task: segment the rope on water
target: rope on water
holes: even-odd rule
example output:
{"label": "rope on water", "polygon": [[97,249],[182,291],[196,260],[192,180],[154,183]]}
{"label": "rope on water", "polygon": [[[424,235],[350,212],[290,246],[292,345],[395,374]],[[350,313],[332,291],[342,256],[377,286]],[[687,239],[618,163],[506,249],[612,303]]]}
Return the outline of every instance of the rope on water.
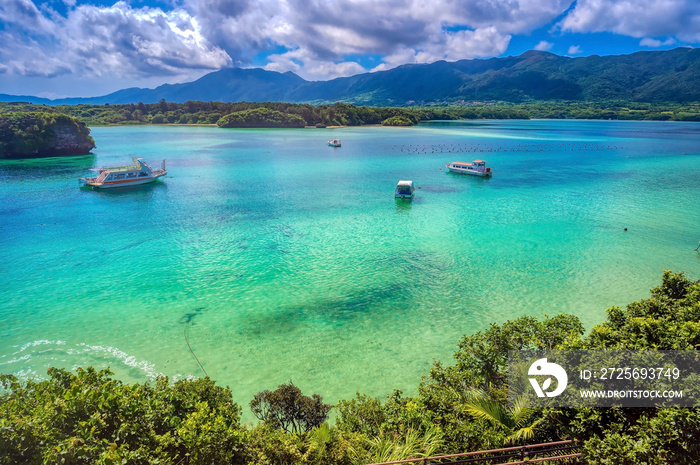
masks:
{"label": "rope on water", "polygon": [[201,363],[195,354],[191,347],[187,338],[187,323],[185,326],[184,332],[184,336],[189,349],[202,370],[207,377],[208,377],[208,375],[205,370]]}

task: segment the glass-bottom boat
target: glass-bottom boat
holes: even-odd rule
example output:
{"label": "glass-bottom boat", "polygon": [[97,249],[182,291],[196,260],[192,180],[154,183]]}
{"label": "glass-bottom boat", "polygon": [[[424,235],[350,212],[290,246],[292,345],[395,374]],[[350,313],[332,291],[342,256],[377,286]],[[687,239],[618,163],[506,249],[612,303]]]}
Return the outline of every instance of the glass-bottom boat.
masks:
{"label": "glass-bottom boat", "polygon": [[415,192],[415,188],[412,181],[408,180],[400,180],[396,187],[395,194],[395,198],[412,199]]}
{"label": "glass-bottom boat", "polygon": [[163,160],[161,169],[154,169],[141,158],[132,158],[133,165],[128,166],[96,168],[89,170],[99,173],[97,176],[80,178],[78,183],[82,186],[89,186],[102,189],[138,185],[152,182],[167,174],[165,166],[165,160]]}
{"label": "glass-bottom boat", "polygon": [[461,162],[454,162],[446,164],[446,166],[451,172],[471,175],[483,177],[487,177],[492,176],[492,169],[485,166],[486,162],[482,160],[475,160],[471,163]]}

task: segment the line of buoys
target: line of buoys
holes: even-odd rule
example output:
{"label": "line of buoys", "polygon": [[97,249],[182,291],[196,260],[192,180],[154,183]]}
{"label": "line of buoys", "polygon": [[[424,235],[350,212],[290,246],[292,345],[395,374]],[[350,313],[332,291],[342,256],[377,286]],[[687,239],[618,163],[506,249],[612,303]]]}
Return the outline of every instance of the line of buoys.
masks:
{"label": "line of buoys", "polygon": [[568,151],[600,151],[626,149],[624,147],[613,145],[602,145],[589,143],[578,142],[574,143],[563,143],[555,144],[543,143],[521,144],[497,146],[493,146],[479,143],[475,144],[456,144],[402,145],[393,145],[393,150],[398,150],[403,153],[466,153],[521,152]]}

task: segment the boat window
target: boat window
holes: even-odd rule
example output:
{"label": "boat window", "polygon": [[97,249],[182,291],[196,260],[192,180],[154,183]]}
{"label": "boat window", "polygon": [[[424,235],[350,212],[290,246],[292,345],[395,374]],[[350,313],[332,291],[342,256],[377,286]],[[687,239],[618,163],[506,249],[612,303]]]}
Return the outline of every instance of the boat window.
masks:
{"label": "boat window", "polygon": [[111,174],[107,176],[105,180],[109,180],[113,179],[113,175]]}
{"label": "boat window", "polygon": [[120,174],[115,174],[115,179],[124,179],[125,177],[125,173],[118,173]]}
{"label": "boat window", "polygon": [[148,175],[149,174],[145,171],[142,171],[139,173],[139,177],[147,177]]}
{"label": "boat window", "polygon": [[137,176],[137,173],[135,172],[130,172],[128,173],[127,174],[127,178],[132,178]]}

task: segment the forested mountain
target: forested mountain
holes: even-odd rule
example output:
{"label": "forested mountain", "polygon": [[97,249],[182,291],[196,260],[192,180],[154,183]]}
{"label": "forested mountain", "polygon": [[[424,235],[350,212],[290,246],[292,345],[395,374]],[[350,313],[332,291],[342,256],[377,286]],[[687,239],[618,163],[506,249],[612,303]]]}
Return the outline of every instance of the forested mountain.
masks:
{"label": "forested mountain", "polygon": [[49,101],[45,99],[0,95],[0,102],[17,100],[53,104],[155,103],[162,99],[182,103],[189,100],[230,102],[243,101],[253,102],[330,103],[338,101],[368,105],[404,105],[411,101],[417,102],[500,101],[517,103],[521,102],[555,100],[585,101],[625,100],[638,102],[671,103],[700,102],[700,49],[677,48],[669,51],[653,51],[614,56],[565,57],[546,52],[530,51],[516,57],[405,65],[383,72],[368,73],[325,81],[307,81],[291,72],[281,73],[256,69],[224,69],[208,74],[193,82],[160,86],[154,89],[129,88],[101,97],[64,99]]}

